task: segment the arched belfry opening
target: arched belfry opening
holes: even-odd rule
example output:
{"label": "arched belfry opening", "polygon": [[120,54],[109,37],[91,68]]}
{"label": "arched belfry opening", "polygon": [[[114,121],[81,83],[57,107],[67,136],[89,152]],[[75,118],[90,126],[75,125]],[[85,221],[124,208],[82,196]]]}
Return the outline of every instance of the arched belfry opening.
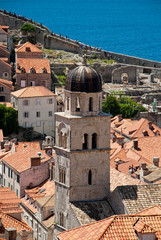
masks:
{"label": "arched belfry opening", "polygon": [[89,111],[93,111],[93,98],[91,96],[89,99]]}
{"label": "arched belfry opening", "polygon": [[76,112],[79,112],[80,110],[80,98],[78,96],[76,99]]}
{"label": "arched belfry opening", "polygon": [[97,135],[98,134],[94,133],[92,135],[92,149],[96,149],[97,147]]}
{"label": "arched belfry opening", "polygon": [[82,149],[88,149],[88,134],[84,134],[84,139]]}
{"label": "arched belfry opening", "polygon": [[88,184],[91,185],[92,183],[92,173],[91,168],[88,173]]}
{"label": "arched belfry opening", "polygon": [[67,110],[69,110],[69,97],[67,97],[66,102],[67,106]]}

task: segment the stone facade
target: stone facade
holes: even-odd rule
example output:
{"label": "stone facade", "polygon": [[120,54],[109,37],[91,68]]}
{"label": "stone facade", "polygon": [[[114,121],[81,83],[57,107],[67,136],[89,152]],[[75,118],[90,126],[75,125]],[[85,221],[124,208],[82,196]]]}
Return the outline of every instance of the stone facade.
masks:
{"label": "stone facade", "polygon": [[12,69],[11,65],[1,60],[0,61],[0,78],[7,80],[11,80],[12,78]]}
{"label": "stone facade", "polygon": [[70,203],[80,201],[99,201],[104,199],[108,196],[110,191],[110,166],[109,162],[110,140],[110,116],[101,112],[102,92],[78,92],[65,90],[65,112],[60,113],[56,113],[56,142],[55,149],[56,153],[55,166],[55,223],[55,233],[74,227],[77,227],[81,225],[71,207]]}
{"label": "stone facade", "polygon": [[127,84],[136,84],[137,82],[137,76],[136,67],[132,66],[123,66],[113,70],[112,75],[112,83],[116,83],[118,84],[122,83]]}
{"label": "stone facade", "polygon": [[12,90],[13,92],[14,88],[12,85],[12,82],[7,80],[0,79],[0,102],[10,102],[10,94]]}

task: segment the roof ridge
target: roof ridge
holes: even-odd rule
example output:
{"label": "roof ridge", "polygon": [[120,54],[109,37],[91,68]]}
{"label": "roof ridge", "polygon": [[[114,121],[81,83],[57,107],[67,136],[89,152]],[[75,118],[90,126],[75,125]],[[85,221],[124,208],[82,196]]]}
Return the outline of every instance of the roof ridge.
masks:
{"label": "roof ridge", "polygon": [[28,41],[25,43],[21,45],[23,46],[21,46],[16,50],[19,51],[22,47],[26,46],[27,43],[31,43]]}
{"label": "roof ridge", "polygon": [[[109,217],[114,219],[111,219],[111,222],[107,225],[105,230],[104,231],[100,236],[98,239],[101,240],[101,239],[107,230],[108,227],[112,224],[116,217],[116,215]],[[106,219],[108,219],[107,217]]]}

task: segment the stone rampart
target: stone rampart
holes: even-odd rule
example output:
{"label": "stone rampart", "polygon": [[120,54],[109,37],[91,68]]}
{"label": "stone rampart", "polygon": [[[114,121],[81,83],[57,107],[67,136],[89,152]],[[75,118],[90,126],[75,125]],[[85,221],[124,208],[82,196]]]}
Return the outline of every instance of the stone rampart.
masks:
{"label": "stone rampart", "polygon": [[[143,67],[156,68],[161,68],[161,62],[153,61],[145,59],[130,56],[122,54],[111,52],[96,48],[90,46],[68,38],[61,35],[53,34],[47,27],[35,22],[32,20],[12,13],[1,10],[0,11],[0,25],[9,25],[11,30],[15,29],[18,30],[24,23],[25,22],[29,22],[35,26],[37,34],[37,41],[47,48],[62,50],[74,52],[78,53],[82,52],[83,53],[99,53],[103,58],[115,60],[120,63],[132,65],[138,65]],[[44,43],[44,39],[45,37],[45,41]]]}

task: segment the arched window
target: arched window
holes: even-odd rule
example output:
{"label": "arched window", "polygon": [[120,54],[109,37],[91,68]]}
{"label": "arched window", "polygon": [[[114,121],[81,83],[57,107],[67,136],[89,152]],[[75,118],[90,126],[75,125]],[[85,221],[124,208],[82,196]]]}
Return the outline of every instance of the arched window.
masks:
{"label": "arched window", "polygon": [[97,147],[97,135],[98,134],[94,133],[92,135],[92,149],[98,148]]}
{"label": "arched window", "polygon": [[47,72],[46,68],[43,68],[42,71],[43,74],[46,74]]}
{"label": "arched window", "polygon": [[79,112],[80,110],[80,100],[78,96],[76,99],[76,111]]}
{"label": "arched window", "polygon": [[88,134],[84,134],[84,140],[82,148],[84,149],[88,149]]}
{"label": "arched window", "polygon": [[59,134],[59,147],[62,147],[62,135],[63,135],[61,131]]}
{"label": "arched window", "polygon": [[26,72],[25,68],[21,68],[21,73],[26,73]]}
{"label": "arched window", "polygon": [[89,111],[93,111],[93,98],[91,96],[89,99]]}
{"label": "arched window", "polygon": [[64,226],[64,216],[62,212],[60,212],[60,226]]}
{"label": "arched window", "polygon": [[88,175],[88,184],[91,185],[92,183],[92,172],[93,171],[89,170]]}
{"label": "arched window", "polygon": [[67,97],[67,110],[69,110],[69,97]]}
{"label": "arched window", "polygon": [[64,137],[64,148],[67,148],[67,134],[65,132]]}
{"label": "arched window", "polygon": [[36,73],[36,70],[33,68],[31,68],[30,71],[30,73]]}

